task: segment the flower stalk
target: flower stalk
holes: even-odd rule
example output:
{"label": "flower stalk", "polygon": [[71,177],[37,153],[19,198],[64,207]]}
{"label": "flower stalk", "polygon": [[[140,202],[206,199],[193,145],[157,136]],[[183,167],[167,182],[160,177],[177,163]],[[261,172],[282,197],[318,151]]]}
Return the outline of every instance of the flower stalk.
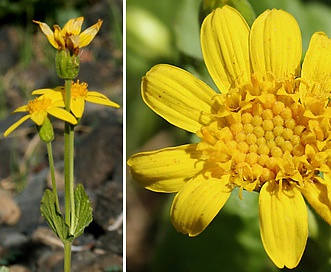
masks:
{"label": "flower stalk", "polygon": [[59,213],[61,213],[59,202],[58,194],[57,189],[56,181],[55,176],[55,169],[53,155],[52,147],[52,143],[51,142],[47,142],[46,144],[48,156],[50,171],[52,187],[53,192],[55,196],[55,200],[56,208]]}
{"label": "flower stalk", "polygon": [[[65,223],[69,226],[70,231],[68,232],[72,233],[71,229],[73,225],[72,221],[74,218],[75,207],[74,198],[74,127],[66,121],[65,123],[65,132],[64,136],[65,146],[65,156],[64,160],[65,166],[64,170],[65,180]],[[69,113],[70,111],[71,84],[71,80],[65,80],[65,108]],[[72,259],[67,256],[71,250],[71,242],[65,243],[65,269],[69,267],[70,269],[70,263]],[[70,271],[69,269],[64,271]]]}

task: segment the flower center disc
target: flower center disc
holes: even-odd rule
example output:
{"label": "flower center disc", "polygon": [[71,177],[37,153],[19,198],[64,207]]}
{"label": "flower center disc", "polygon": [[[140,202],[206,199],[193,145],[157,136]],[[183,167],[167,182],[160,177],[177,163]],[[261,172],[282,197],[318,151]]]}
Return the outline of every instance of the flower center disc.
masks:
{"label": "flower center disc", "polygon": [[230,173],[233,184],[244,188],[250,191],[259,189],[263,183],[272,180],[291,180],[302,186],[303,178],[316,174],[316,166],[320,169],[325,164],[325,152],[321,150],[321,144],[324,140],[326,133],[325,129],[321,128],[318,118],[311,119],[305,116],[306,108],[295,93],[298,93],[298,87],[294,80],[281,82],[264,81],[257,84],[252,78],[252,83],[233,89],[229,93],[220,95],[214,100],[221,100],[218,104],[219,108],[215,115],[214,121],[209,125],[201,129],[197,134],[202,139],[197,148],[202,151],[202,159],[207,161],[218,170],[213,172],[222,175]]}

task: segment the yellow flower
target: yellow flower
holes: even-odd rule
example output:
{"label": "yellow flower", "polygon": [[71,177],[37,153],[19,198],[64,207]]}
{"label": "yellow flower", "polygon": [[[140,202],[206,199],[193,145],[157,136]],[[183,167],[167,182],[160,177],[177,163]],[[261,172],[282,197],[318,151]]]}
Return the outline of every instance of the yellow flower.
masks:
{"label": "yellow flower", "polygon": [[281,10],[267,10],[257,18],[250,29],[240,13],[228,6],[217,9],[205,18],[201,28],[201,43],[205,64],[220,93],[214,91],[203,82],[184,70],[168,65],[155,65],[142,80],[142,95],[146,104],[158,114],[177,127],[196,134],[200,139],[199,143],[167,148],[160,150],[135,154],[128,161],[133,177],[146,188],[158,192],[177,192],[171,208],[172,223],[178,231],[193,236],[200,234],[209,224],[227,201],[235,186],[242,190],[259,192],[259,211],[261,237],[265,250],[276,266],[292,268],[297,266],[304,251],[308,235],[308,215],[304,198],[331,225],[331,108],[329,104],[331,84],[331,41],[324,33],[318,32],[313,35],[301,69],[300,64],[302,49],[300,30],[296,21],[289,13]]}
{"label": "yellow flower", "polygon": [[38,24],[52,46],[59,50],[63,50],[67,49],[71,52],[78,54],[79,49],[86,46],[93,40],[95,36],[98,32],[101,26],[103,21],[99,19],[97,23],[88,28],[81,33],[81,28],[85,17],[78,17],[80,18],[70,19],[61,30],[59,25],[54,25],[54,33],[47,24],[37,21],[33,20],[33,22]]}
{"label": "yellow flower", "polygon": [[[72,82],[71,89],[71,99],[70,103],[71,107],[70,107],[72,112],[77,118],[81,118],[83,114],[85,105],[85,101],[97,104],[99,104],[111,107],[117,108],[121,107],[118,104],[110,100],[104,95],[98,92],[92,91],[88,91],[88,84],[84,82],[80,83],[78,79],[76,83]],[[61,93],[63,98],[65,95],[65,90],[63,86],[58,86],[54,90],[46,89],[35,90],[32,94],[46,94],[51,92],[56,93]]]}
{"label": "yellow flower", "polygon": [[76,118],[65,110],[63,109],[64,105],[61,93],[52,93],[48,95],[43,95],[34,99],[29,101],[28,104],[20,107],[15,110],[14,113],[19,112],[28,112],[28,114],[24,116],[7,129],[4,133],[5,137],[12,132],[25,121],[30,118],[37,126],[41,126],[45,121],[48,114],[49,114],[63,120],[75,125],[77,122]]}

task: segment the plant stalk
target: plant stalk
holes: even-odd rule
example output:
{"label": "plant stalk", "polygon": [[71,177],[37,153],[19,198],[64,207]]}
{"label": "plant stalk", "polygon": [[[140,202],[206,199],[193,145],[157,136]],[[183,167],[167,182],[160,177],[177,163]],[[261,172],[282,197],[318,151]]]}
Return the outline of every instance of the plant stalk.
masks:
{"label": "plant stalk", "polygon": [[52,145],[51,141],[46,143],[48,156],[50,170],[52,186],[52,190],[54,194],[55,198],[55,201],[57,212],[61,213],[60,208],[58,195],[57,191],[57,187],[55,177],[55,169],[53,155],[52,149]]}
{"label": "plant stalk", "polygon": [[[65,221],[69,228],[69,233],[73,233],[72,229],[74,225],[73,223],[75,211],[74,194],[74,126],[67,122],[65,124],[65,133],[64,137],[65,145],[65,153],[64,157],[65,165],[64,173],[65,177]],[[64,252],[65,256],[64,261],[64,272],[70,272],[71,262],[71,242],[66,242],[64,245]],[[71,84],[71,80],[65,80],[65,109],[70,112]]]}

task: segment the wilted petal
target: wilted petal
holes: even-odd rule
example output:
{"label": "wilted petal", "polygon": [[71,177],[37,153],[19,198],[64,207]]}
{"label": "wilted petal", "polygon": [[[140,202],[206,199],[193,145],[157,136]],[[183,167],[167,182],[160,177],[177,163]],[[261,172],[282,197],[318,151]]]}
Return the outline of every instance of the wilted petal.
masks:
{"label": "wilted petal", "polygon": [[103,21],[99,19],[98,22],[85,30],[79,35],[79,47],[81,48],[87,46],[94,38],[99,31],[103,22]]}
{"label": "wilted petal", "polygon": [[71,19],[65,24],[65,25],[62,30],[62,34],[80,35],[81,29],[84,19],[84,17],[77,17],[79,18]]}
{"label": "wilted petal", "polygon": [[39,25],[42,31],[46,36],[48,40],[51,44],[51,45],[57,49],[58,49],[58,45],[54,38],[54,34],[53,32],[47,24],[37,21],[33,20],[33,22]]}
{"label": "wilted petal", "polygon": [[61,29],[58,25],[54,25],[54,39],[57,44],[57,48],[63,50],[66,46],[66,45],[63,34],[62,33]]}

